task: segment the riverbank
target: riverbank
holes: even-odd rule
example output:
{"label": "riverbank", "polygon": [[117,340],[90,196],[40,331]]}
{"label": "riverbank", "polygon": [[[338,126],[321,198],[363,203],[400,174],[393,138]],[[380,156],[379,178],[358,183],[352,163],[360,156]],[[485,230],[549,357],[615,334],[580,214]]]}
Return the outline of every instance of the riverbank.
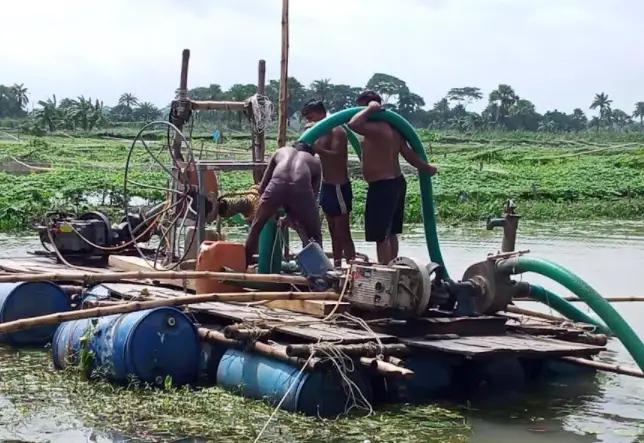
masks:
{"label": "riverbank", "polygon": [[[534,138],[534,144],[526,144],[531,138],[508,137],[496,140],[478,137],[458,139],[456,144],[453,136],[423,133],[428,153],[439,169],[439,174],[432,180],[438,221],[450,224],[480,220],[492,215],[499,215],[506,199],[513,198],[521,215],[530,220],[549,220],[638,219],[644,211],[644,145],[637,142],[596,143],[581,137],[578,141],[568,139],[559,140]],[[3,190],[0,200],[0,231],[23,230],[52,208],[83,210],[90,206],[111,207],[115,214],[122,213],[124,166],[131,142],[127,140],[109,140],[93,138],[46,137],[0,143],[0,160],[11,160],[41,169],[26,169],[34,173],[0,173],[0,184]],[[167,177],[142,148],[137,148],[132,161],[131,180],[150,186],[165,188]],[[249,160],[248,140],[236,139],[224,145],[215,145],[207,141],[194,141],[194,151],[209,159]],[[403,163],[403,168],[409,180],[405,218],[407,223],[421,223],[420,192],[414,170]],[[360,167],[353,154],[351,168],[354,191],[353,222],[361,225],[367,188],[360,176]],[[225,173],[221,179],[222,192],[238,191],[249,187],[252,183],[249,172]],[[130,185],[127,193],[158,202],[164,198],[164,191]],[[269,151],[275,148],[274,142],[268,141]]]}

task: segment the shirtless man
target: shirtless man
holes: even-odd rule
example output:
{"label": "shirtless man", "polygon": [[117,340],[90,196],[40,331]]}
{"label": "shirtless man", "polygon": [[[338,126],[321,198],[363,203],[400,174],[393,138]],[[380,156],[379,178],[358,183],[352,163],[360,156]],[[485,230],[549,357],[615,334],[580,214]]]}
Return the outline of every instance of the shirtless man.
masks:
{"label": "shirtless man", "polygon": [[[340,268],[343,255],[347,261],[355,260],[355,247],[351,236],[350,225],[350,213],[352,209],[352,189],[348,171],[347,135],[344,129],[339,126],[318,139],[314,145],[314,150],[320,157],[322,168],[322,182],[319,202],[326,217],[331,238],[334,265]],[[305,126],[306,130],[327,116],[327,112],[322,101],[316,100],[309,100],[301,110],[301,114],[307,121]]]}
{"label": "shirtless man", "polygon": [[299,226],[308,239],[312,239],[321,245],[322,240],[320,222],[317,206],[317,196],[321,180],[321,168],[320,161],[315,156],[312,146],[305,143],[298,142],[292,147],[287,146],[280,148],[272,155],[259,187],[260,201],[245,244],[246,259],[247,267],[251,262],[252,256],[257,250],[260,233],[269,219],[275,216],[280,208],[284,208],[287,215],[287,223]]}
{"label": "shirtless man", "polygon": [[423,161],[407,144],[398,131],[386,122],[368,121],[369,116],[383,109],[381,97],[374,91],[365,91],[357,98],[357,105],[367,107],[353,116],[348,125],[351,129],[364,137],[362,165],[364,178],[368,185],[365,213],[365,241],[376,242],[378,260],[379,264],[387,264],[398,255],[398,234],[402,233],[406,192],[406,180],[402,174],[399,162],[399,153],[410,164],[419,170],[428,172],[431,176],[437,172],[436,167]]}

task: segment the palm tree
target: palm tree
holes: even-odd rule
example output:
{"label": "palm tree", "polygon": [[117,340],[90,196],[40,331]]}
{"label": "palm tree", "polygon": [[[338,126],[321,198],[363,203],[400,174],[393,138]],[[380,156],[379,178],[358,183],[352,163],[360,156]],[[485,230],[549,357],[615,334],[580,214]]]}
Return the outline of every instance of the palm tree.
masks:
{"label": "palm tree", "polygon": [[[600,112],[599,123],[605,121],[610,124],[611,118],[611,108],[612,100],[609,99],[607,94],[603,93],[597,94],[596,93],[593,101],[590,106],[590,109],[593,110],[599,108]],[[599,125],[597,125],[597,132],[599,129]]]}
{"label": "palm tree", "polygon": [[14,99],[17,103],[20,109],[23,109],[29,102],[28,93],[28,89],[24,87],[24,84],[14,84],[10,89]]}
{"label": "palm tree", "polygon": [[134,94],[128,93],[123,93],[120,97],[118,101],[118,104],[126,107],[129,111],[131,113],[134,107],[135,106],[139,104],[139,100],[138,99]]}
{"label": "palm tree", "polygon": [[332,86],[329,78],[322,78],[324,79],[317,80],[311,83],[310,89],[314,94],[316,96],[325,103],[327,96],[331,94]]}
{"label": "palm tree", "polygon": [[500,120],[506,121],[511,106],[515,104],[519,99],[519,97],[511,86],[504,84],[499,84],[496,90],[492,91],[489,96],[489,103],[497,103],[497,114],[495,120],[497,124]]}
{"label": "palm tree", "polygon": [[644,130],[644,101],[640,101],[640,102],[635,103],[635,109],[632,115],[635,118],[639,118],[640,120],[640,124],[641,130]]}

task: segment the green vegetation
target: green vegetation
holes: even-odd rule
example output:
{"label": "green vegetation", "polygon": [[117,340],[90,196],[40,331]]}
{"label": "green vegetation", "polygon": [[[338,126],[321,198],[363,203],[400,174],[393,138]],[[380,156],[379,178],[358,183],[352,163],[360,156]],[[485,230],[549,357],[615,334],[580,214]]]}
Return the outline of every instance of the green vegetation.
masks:
{"label": "green vegetation", "polygon": [[[307,99],[315,97],[323,100],[332,113],[355,105],[355,101],[361,90],[368,89],[379,92],[388,108],[400,114],[416,127],[432,129],[469,131],[492,130],[512,130],[550,132],[615,131],[644,131],[644,101],[636,101],[628,112],[614,107],[607,93],[602,92],[569,113],[554,109],[540,114],[529,99],[521,96],[512,86],[503,83],[488,93],[486,107],[479,113],[468,110],[468,106],[483,99],[484,95],[480,88],[471,86],[450,88],[443,99],[427,107],[425,100],[411,90],[404,80],[385,73],[375,73],[364,87],[331,83],[330,79],[314,80],[308,88],[295,78],[288,78],[288,116],[292,123],[299,119],[299,110]],[[104,106],[103,101],[82,96],[57,100],[56,96],[34,103],[30,113],[28,90],[22,83],[11,86],[0,85],[0,126],[41,134],[58,130],[77,130],[90,131],[96,128],[127,126],[133,122],[145,122],[167,117],[170,107],[166,106],[162,109],[149,102],[142,101],[132,93],[123,93],[113,107]],[[189,96],[196,100],[243,101],[254,94],[258,87],[254,84],[235,84],[226,90],[219,83],[190,89]],[[240,112],[226,111],[208,111],[196,113],[195,123],[207,123],[222,129],[242,129],[245,120]],[[278,103],[279,80],[270,80],[266,86],[266,94],[274,105]],[[586,116],[587,111],[596,112],[595,116]]]}
{"label": "green vegetation", "polygon": [[[439,172],[433,181],[439,221],[452,223],[485,219],[489,215],[499,214],[507,197],[514,199],[520,213],[528,219],[538,220],[559,219],[640,218],[644,208],[644,149],[640,133],[586,133],[583,138],[550,134],[506,132],[483,132],[472,135],[453,133],[420,131],[430,156],[438,164]],[[34,137],[21,142],[0,143],[1,161],[14,158],[31,165],[41,165],[52,168],[50,172],[23,174],[0,174],[0,184],[4,192],[0,195],[0,230],[24,230],[50,209],[63,208],[82,211],[89,206],[99,206],[117,214],[121,213],[123,206],[123,172],[130,141],[60,137]],[[193,149],[207,158],[222,158],[250,159],[249,141],[240,138],[219,146],[204,140],[195,140]],[[132,180],[159,187],[166,187],[167,176],[151,163],[142,147],[135,150]],[[407,222],[420,222],[420,195],[416,178],[411,168],[405,168],[408,174]],[[366,192],[365,183],[361,180],[357,159],[352,166],[355,200],[353,217],[356,223],[361,223]],[[223,192],[246,189],[252,184],[249,172],[224,173],[220,182]],[[129,193],[154,201],[161,201],[165,196],[163,191],[129,185]],[[268,141],[268,149],[275,149],[274,142]]]}
{"label": "green vegetation", "polygon": [[[50,354],[40,351],[18,351],[0,350],[0,396],[8,401],[2,408],[3,427],[14,427],[36,420],[53,420],[66,426],[80,426],[76,420],[81,420],[84,425],[96,428],[97,432],[115,432],[137,438],[141,441],[168,441],[187,436],[201,437],[213,442],[253,442],[274,409],[262,402],[230,394],[217,387],[190,389],[157,389],[140,386],[136,389],[115,386],[101,381],[86,382],[75,372],[53,371]],[[334,442],[394,442],[401,443],[421,441],[446,443],[464,441],[470,430],[459,414],[435,406],[402,407],[379,411],[369,418],[355,414],[335,420],[318,419],[279,411],[269,425],[261,441]]]}

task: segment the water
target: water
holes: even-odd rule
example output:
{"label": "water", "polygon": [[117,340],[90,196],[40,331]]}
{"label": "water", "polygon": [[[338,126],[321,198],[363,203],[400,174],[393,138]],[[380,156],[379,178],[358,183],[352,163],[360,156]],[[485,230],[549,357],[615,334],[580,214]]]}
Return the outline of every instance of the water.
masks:
{"label": "water", "polygon": [[[536,443],[557,441],[565,443],[598,442],[644,442],[644,380],[617,375],[604,374],[590,379],[578,377],[574,380],[559,380],[539,389],[512,406],[481,406],[465,414],[474,431],[469,440],[473,443]],[[615,226],[600,223],[592,224],[540,225],[523,223],[520,227],[517,248],[556,262],[578,274],[605,296],[621,296],[644,295],[639,274],[644,268],[644,227],[635,223]],[[444,259],[453,278],[458,278],[470,264],[485,258],[486,254],[500,248],[500,231],[488,232],[478,225],[464,228],[442,228],[439,233]],[[98,441],[103,442],[122,441],[117,437],[99,436],[78,421],[67,422],[63,427],[46,416],[31,417],[20,429],[5,427],[0,419],[0,442],[11,440],[62,442]],[[427,262],[428,258],[422,230],[413,230],[402,237],[400,254]],[[0,256],[14,257],[25,255],[25,250],[38,248],[38,241],[31,238],[16,238],[0,236]],[[640,336],[644,336],[644,303],[618,303],[614,305]],[[611,340],[603,359],[612,363],[634,365],[625,350],[616,340]],[[523,277],[567,296],[566,291],[546,279],[530,274]],[[355,238],[358,250],[375,258],[375,248],[359,236]],[[534,303],[526,303],[526,307],[547,312],[547,307]],[[7,408],[8,402],[0,399],[0,407]]]}

